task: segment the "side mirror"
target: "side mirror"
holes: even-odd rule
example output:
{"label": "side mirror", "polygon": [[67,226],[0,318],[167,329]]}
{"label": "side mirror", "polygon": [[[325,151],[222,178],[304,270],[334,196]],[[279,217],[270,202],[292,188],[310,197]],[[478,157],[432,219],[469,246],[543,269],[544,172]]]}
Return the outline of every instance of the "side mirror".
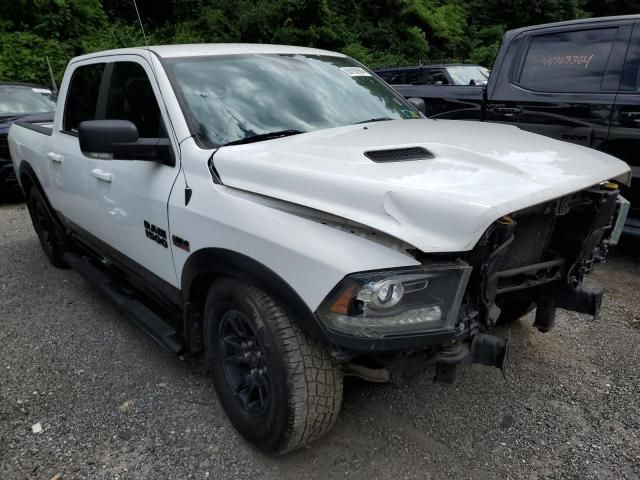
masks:
{"label": "side mirror", "polygon": [[421,98],[416,97],[412,97],[407,99],[408,102],[415,108],[424,115],[426,115],[426,106],[425,101]]}
{"label": "side mirror", "polygon": [[92,120],[81,122],[78,129],[79,145],[83,154],[91,158],[103,160],[130,160],[153,161],[169,165],[175,165],[175,160],[169,139],[165,138],[140,138],[136,125],[129,120]]}

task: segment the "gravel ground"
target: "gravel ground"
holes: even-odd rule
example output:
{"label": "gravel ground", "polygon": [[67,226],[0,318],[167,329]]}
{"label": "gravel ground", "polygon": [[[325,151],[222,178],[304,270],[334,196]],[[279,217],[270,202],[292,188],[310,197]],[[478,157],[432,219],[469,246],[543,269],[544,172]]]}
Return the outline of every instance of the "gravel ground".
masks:
{"label": "gravel ground", "polygon": [[[235,433],[222,411],[210,381],[197,366],[169,355],[114,310],[74,272],[54,269],[45,261],[23,204],[0,204],[0,479],[50,479],[58,472],[66,479],[199,478],[323,478],[413,478],[636,479],[640,477],[640,262],[636,255],[637,244],[623,246],[590,282],[607,286],[609,292],[599,321],[570,312],[560,312],[556,330],[544,335],[532,329],[530,317],[511,328],[512,349],[507,381],[494,369],[474,365],[462,371],[455,386],[433,385],[430,370],[407,386],[375,385],[348,379],[342,416],[330,434],[312,447],[280,458],[268,458],[253,450]],[[43,432],[33,433],[32,424],[40,423]]]}

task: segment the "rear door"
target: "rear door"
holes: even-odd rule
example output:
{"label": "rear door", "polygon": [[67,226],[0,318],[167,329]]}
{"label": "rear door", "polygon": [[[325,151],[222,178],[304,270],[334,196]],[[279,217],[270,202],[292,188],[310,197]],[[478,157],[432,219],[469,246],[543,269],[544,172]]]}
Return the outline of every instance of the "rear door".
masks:
{"label": "rear door", "polygon": [[633,179],[632,189],[623,189],[623,195],[631,202],[630,221],[636,227],[640,229],[640,22],[636,22],[627,53],[620,89],[616,98],[611,127],[608,141],[603,150],[625,161],[632,167]]}
{"label": "rear door", "polygon": [[78,127],[81,121],[97,119],[99,90],[103,81],[106,63],[102,60],[93,59],[69,66],[71,70],[69,82],[62,85],[60,97],[64,99],[64,105],[59,104],[62,116],[56,115],[53,132],[49,147],[46,153],[51,187],[47,194],[55,208],[59,210],[62,217],[71,229],[76,225],[82,225],[90,230],[95,221],[95,217],[88,200],[91,195],[95,179],[90,175],[96,161],[87,157],[80,151],[78,139]]}
{"label": "rear door", "polygon": [[486,117],[488,121],[517,124],[520,128],[554,138],[598,149],[607,139],[626,49],[632,26],[632,21],[616,21],[541,29],[525,32],[513,41],[505,58],[511,59],[511,65],[502,65],[496,84],[491,87]]}

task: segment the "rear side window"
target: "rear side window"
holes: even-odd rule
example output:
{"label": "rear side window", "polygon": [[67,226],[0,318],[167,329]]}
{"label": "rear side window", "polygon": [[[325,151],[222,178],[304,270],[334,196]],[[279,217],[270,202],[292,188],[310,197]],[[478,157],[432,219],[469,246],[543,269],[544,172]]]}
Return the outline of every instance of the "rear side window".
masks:
{"label": "rear side window", "polygon": [[390,81],[394,74],[394,72],[390,71],[385,71],[383,72],[376,72],[378,76],[386,82],[388,83]]}
{"label": "rear side window", "polygon": [[380,77],[385,81],[390,84],[399,84],[403,83],[403,71],[393,70],[395,71],[387,71],[379,73]]}
{"label": "rear side window", "polygon": [[441,70],[429,70],[427,76],[427,84],[432,85],[448,85],[449,81],[445,73]]}
{"label": "rear side window", "polygon": [[96,110],[100,85],[105,65],[104,63],[79,66],[73,73],[68,90],[64,113],[63,130],[67,132],[77,133],[80,122],[88,120],[94,120],[96,117]]}
{"label": "rear side window", "polygon": [[166,137],[162,124],[159,106],[145,70],[140,64],[133,62],[118,62],[114,64],[107,106],[106,119],[123,120],[129,120],[137,126],[140,137],[147,138],[155,138]]}
{"label": "rear side window", "polygon": [[550,92],[592,92],[601,90],[601,85],[618,28],[605,28],[601,29],[574,31],[534,36],[528,49],[518,84],[524,87],[535,91]]}
{"label": "rear side window", "polygon": [[423,83],[422,80],[422,70],[420,69],[414,69],[412,70],[407,70],[406,72],[406,76],[405,83],[415,85],[419,85]]}

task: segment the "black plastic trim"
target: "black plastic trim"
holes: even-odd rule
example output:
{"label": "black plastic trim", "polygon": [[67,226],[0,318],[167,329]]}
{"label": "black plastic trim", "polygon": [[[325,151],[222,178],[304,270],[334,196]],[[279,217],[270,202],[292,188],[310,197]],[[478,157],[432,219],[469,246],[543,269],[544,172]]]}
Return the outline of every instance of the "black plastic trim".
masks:
{"label": "black plastic trim", "polygon": [[191,302],[194,296],[193,286],[199,276],[211,274],[219,274],[236,278],[249,284],[255,285],[276,298],[287,308],[306,334],[316,339],[327,340],[327,336],[321,324],[305,302],[289,284],[270,268],[243,254],[222,248],[205,248],[192,253],[187,260],[183,267],[181,279],[181,287],[185,304]]}
{"label": "black plastic trim", "polygon": [[402,148],[366,151],[364,155],[371,160],[377,163],[386,163],[406,161],[411,161],[431,159],[435,158],[434,154],[423,147],[404,147]]}
{"label": "black plastic trim", "polygon": [[73,239],[92,255],[107,260],[120,270],[125,275],[127,282],[147,296],[155,303],[164,307],[165,314],[170,313],[171,317],[176,321],[182,322],[183,304],[180,290],[165,280],[155,274],[73,222],[64,216],[61,212],[57,212]]}
{"label": "black plastic trim", "polygon": [[[40,133],[49,137],[53,134],[53,127],[44,127],[33,122],[37,121],[42,122],[46,122],[49,120],[35,119],[31,120],[30,122],[28,118],[23,118],[22,120],[18,120],[15,124],[32,131]],[[53,116],[52,114],[51,119],[53,123]]]}
{"label": "black plastic trim", "polygon": [[379,338],[369,337],[356,337],[342,334],[332,331],[327,332],[330,343],[358,352],[365,353],[371,352],[421,350],[430,347],[438,346],[456,338],[456,332],[452,330],[427,333]]}
{"label": "black plastic trim", "polygon": [[27,193],[24,188],[24,177],[28,177],[34,187],[38,189],[44,200],[46,209],[53,219],[62,227],[64,227],[59,217],[49,202],[48,198],[34,170],[28,162],[24,160],[19,163],[18,171],[16,174],[19,180],[20,186],[25,196]]}

